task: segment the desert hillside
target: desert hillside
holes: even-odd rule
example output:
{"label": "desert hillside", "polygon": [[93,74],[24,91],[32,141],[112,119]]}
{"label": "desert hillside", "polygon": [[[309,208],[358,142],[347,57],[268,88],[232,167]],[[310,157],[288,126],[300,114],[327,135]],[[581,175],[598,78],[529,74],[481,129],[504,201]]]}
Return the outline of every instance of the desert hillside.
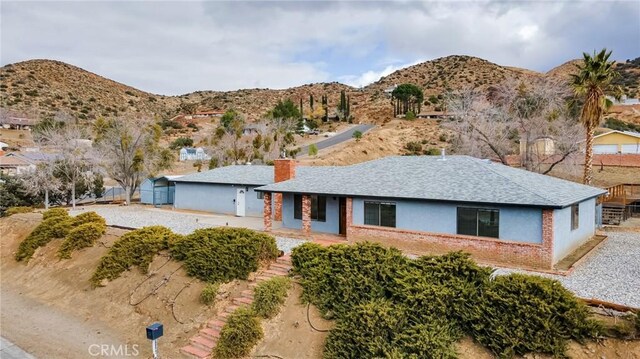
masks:
{"label": "desert hillside", "polygon": [[[439,127],[416,122],[394,121],[389,97],[385,90],[403,83],[415,84],[423,89],[425,96],[423,111],[438,111],[443,109],[442,96],[447,90],[469,87],[486,89],[509,79],[523,80],[550,77],[566,80],[579,60],[571,60],[545,73],[518,68],[502,66],[476,57],[453,55],[425,62],[398,70],[363,88],[358,89],[337,82],[308,84],[283,90],[261,89],[244,89],[233,91],[199,91],[178,96],[166,96],[145,92],[62,62],[49,60],[31,60],[4,66],[0,70],[0,106],[11,114],[41,119],[62,111],[88,123],[100,117],[126,116],[130,118],[149,117],[161,120],[168,120],[179,114],[189,114],[199,111],[236,109],[250,122],[263,119],[265,115],[279,100],[290,99],[297,105],[302,104],[305,113],[309,113],[313,96],[316,112],[320,108],[322,96],[327,96],[329,112],[334,114],[342,91],[349,97],[351,112],[356,123],[371,123],[382,126],[356,146],[357,157],[347,151],[341,155],[336,152],[323,162],[352,162],[355,157],[375,158],[380,156],[403,153],[405,145],[411,141],[421,141],[425,147],[440,147],[442,131]],[[640,80],[640,58],[616,64],[621,76],[618,81],[628,95],[637,96]],[[208,120],[200,119],[196,124],[203,130],[196,134],[186,130],[168,134],[163,142],[168,143],[178,136],[190,136],[198,143],[215,129]],[[613,109],[612,116],[623,121],[640,123],[640,106],[625,106]]]}

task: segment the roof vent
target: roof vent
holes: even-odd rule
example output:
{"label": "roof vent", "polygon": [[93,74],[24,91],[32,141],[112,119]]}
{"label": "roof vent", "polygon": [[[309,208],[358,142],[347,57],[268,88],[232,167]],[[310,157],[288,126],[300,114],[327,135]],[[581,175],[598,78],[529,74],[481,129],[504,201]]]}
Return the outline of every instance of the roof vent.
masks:
{"label": "roof vent", "polygon": [[441,155],[439,159],[437,160],[440,161],[446,161],[445,148],[442,148],[441,151]]}

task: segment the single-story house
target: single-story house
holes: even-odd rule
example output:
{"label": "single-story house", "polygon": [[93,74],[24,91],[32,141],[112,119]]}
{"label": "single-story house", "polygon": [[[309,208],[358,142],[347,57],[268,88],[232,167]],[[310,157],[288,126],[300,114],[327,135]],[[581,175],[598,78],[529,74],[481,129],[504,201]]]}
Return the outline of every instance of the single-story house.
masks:
{"label": "single-story house", "polygon": [[144,204],[151,204],[155,206],[165,205],[174,203],[175,193],[175,179],[176,179],[182,176],[160,176],[158,177],[145,179],[140,185],[140,201]]}
{"label": "single-story house", "polygon": [[211,159],[209,158],[211,157],[207,155],[202,147],[196,148],[182,148],[179,152],[179,157],[180,161],[194,161],[198,160],[202,161]]}
{"label": "single-story house", "polygon": [[[203,211],[240,216],[262,217],[264,205],[263,193],[254,191],[258,187],[273,183],[277,180],[283,180],[292,176],[277,177],[274,166],[256,165],[233,165],[187,175],[174,179],[175,185],[175,195],[174,208]],[[299,167],[298,172],[299,177],[314,176],[322,171],[324,167]],[[279,213],[279,196],[276,196],[276,206]]]}
{"label": "single-story house", "polygon": [[275,195],[282,195],[280,214],[283,228],[299,229],[305,234],[320,232],[345,236],[348,241],[374,241],[411,251],[426,252],[442,252],[461,250],[469,252],[477,259],[489,262],[548,269],[592,237],[596,230],[597,197],[604,194],[604,190],[567,181],[466,156],[395,156],[344,167],[317,167],[314,174],[298,175],[294,159],[275,160],[275,182],[253,189],[264,197],[264,226],[267,231],[272,229],[273,212],[279,211],[272,201]]}
{"label": "single-story house", "polygon": [[13,176],[25,174],[36,169],[36,164],[32,162],[26,160],[20,157],[14,156],[9,156],[5,155],[0,157],[0,173],[4,175]]}
{"label": "single-story house", "polygon": [[28,130],[38,122],[34,119],[15,117],[4,117],[0,119],[0,124],[3,128],[7,129]]}
{"label": "single-story house", "polygon": [[628,131],[622,131],[614,130],[595,136],[594,135],[593,150],[594,154],[615,154],[619,153],[624,154],[640,154],[640,133]]}

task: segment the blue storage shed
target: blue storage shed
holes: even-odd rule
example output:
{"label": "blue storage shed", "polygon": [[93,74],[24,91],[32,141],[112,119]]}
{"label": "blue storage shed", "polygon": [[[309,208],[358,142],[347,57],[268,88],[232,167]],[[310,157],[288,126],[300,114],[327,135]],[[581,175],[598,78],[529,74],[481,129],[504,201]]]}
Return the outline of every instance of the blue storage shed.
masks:
{"label": "blue storage shed", "polygon": [[149,178],[142,182],[140,186],[140,193],[141,203],[146,204],[151,204],[155,206],[165,205],[174,203],[175,195],[175,179],[176,179],[182,176],[159,176],[161,177]]}

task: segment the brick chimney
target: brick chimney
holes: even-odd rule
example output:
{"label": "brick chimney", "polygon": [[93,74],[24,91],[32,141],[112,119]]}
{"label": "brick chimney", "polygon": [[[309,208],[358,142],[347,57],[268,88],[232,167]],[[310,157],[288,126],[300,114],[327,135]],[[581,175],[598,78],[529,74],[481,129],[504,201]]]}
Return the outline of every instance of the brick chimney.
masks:
{"label": "brick chimney", "polygon": [[[296,162],[294,159],[288,159],[278,159],[274,160],[274,179],[276,183],[288,180],[295,178]],[[274,193],[273,197],[275,205],[274,217],[276,221],[282,221],[282,193]]]}

